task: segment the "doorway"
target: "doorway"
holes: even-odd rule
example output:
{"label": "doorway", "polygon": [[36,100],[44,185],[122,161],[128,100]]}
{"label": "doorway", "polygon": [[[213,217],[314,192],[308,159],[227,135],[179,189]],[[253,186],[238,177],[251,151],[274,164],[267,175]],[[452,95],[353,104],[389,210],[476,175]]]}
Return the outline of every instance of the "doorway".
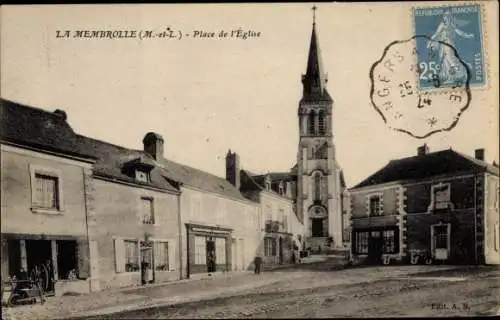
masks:
{"label": "doorway", "polygon": [[207,239],[206,244],[207,269],[208,273],[212,273],[216,271],[216,253],[215,248],[216,250],[215,242],[212,237],[211,237]]}
{"label": "doorway", "polygon": [[451,252],[450,243],[450,235],[451,229],[449,223],[441,224],[431,225],[431,245],[433,258],[437,260],[447,260],[450,256],[450,250]]}
{"label": "doorway", "polygon": [[152,243],[149,241],[140,241],[140,248],[141,270],[141,283],[144,284],[152,283],[154,281],[153,270],[153,252]]}
{"label": "doorway", "polygon": [[312,218],[311,228],[313,238],[314,237],[322,237],[323,235],[323,219],[321,218]]}
{"label": "doorway", "polygon": [[281,236],[279,239],[279,264],[283,264],[284,256],[283,243],[283,239]]}
{"label": "doorway", "polygon": [[381,261],[383,250],[383,245],[382,232],[380,231],[371,231],[368,244],[368,258],[371,264],[379,264],[382,260]]}

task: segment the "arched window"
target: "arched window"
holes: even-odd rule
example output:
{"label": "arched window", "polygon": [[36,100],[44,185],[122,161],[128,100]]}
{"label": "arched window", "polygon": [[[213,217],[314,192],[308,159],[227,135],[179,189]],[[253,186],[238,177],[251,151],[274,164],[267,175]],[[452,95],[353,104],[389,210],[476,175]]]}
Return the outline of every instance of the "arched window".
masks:
{"label": "arched window", "polygon": [[319,135],[325,135],[326,130],[325,125],[325,118],[324,111],[322,110],[319,111],[318,120],[318,127]]}
{"label": "arched window", "polygon": [[314,177],[314,200],[321,200],[321,177],[319,173],[316,173]]}
{"label": "arched window", "polygon": [[311,111],[308,117],[308,132],[310,135],[314,135],[315,133],[315,117],[316,115],[314,110],[312,111]]}

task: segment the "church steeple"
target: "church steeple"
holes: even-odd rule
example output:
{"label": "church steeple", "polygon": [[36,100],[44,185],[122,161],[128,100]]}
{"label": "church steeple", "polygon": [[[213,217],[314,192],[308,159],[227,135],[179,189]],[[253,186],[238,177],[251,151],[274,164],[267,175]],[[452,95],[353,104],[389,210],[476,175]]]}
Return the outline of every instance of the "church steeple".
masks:
{"label": "church steeple", "polygon": [[311,38],[310,43],[306,74],[302,76],[303,90],[303,99],[323,99],[329,97],[325,90],[327,81],[326,75],[323,70],[322,60],[316,28],[316,7],[313,5],[313,21]]}

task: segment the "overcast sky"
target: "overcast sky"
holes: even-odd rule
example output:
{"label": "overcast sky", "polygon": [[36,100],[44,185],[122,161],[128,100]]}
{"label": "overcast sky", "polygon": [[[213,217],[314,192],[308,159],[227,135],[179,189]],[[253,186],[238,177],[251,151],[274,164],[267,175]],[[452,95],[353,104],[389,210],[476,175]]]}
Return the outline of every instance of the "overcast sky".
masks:
{"label": "overcast sky", "polygon": [[[298,136],[297,108],[301,95],[301,74],[305,72],[312,18],[311,4],[269,4],[227,5],[153,5],[35,6],[1,7],[1,93],[3,98],[49,110],[64,109],[72,128],[80,134],[130,148],[141,149],[144,135],[152,130],[165,138],[165,154],[167,158],[221,176],[225,175],[224,158],[229,148],[240,154],[242,167],[254,172],[287,171],[296,163]],[[324,67],[329,79],[327,87],[334,100],[333,132],[338,161],[343,169],[348,187],[352,186],[393,159],[414,155],[418,146],[426,142],[432,151],[450,148],[473,156],[476,148],[485,148],[487,161],[498,160],[498,72],[498,46],[491,40],[485,43],[489,61],[490,88],[472,91],[472,103],[452,132],[438,133],[422,140],[389,129],[372,106],[369,99],[370,81],[368,76],[370,68],[390,42],[412,37],[411,3],[385,4],[318,4],[317,23]],[[168,27],[183,33],[183,39],[74,39],[56,38],[56,30],[125,30],[163,30]],[[260,38],[188,39],[184,34],[199,30],[210,32],[238,30],[260,32]],[[489,39],[498,39],[498,6],[489,6],[485,21]]]}

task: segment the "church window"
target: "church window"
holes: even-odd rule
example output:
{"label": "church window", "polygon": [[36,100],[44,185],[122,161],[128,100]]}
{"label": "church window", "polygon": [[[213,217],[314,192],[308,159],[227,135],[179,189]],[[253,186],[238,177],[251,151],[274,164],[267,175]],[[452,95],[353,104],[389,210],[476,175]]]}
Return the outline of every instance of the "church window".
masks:
{"label": "church window", "polygon": [[319,110],[318,121],[318,127],[319,135],[325,135],[326,130],[325,125],[325,119],[324,112],[322,109],[320,112]]}
{"label": "church window", "polygon": [[321,200],[321,177],[319,173],[317,173],[314,178],[314,200]]}
{"label": "church window", "polygon": [[328,177],[326,176],[322,176],[321,179],[321,189],[322,197],[325,199],[329,198],[328,197]]}
{"label": "church window", "polygon": [[314,152],[314,159],[327,159],[327,155],[328,147],[326,143],[321,146],[317,147]]}
{"label": "church window", "polygon": [[315,111],[311,111],[308,117],[308,132],[310,135],[314,135],[315,133],[315,118],[316,116]]}

